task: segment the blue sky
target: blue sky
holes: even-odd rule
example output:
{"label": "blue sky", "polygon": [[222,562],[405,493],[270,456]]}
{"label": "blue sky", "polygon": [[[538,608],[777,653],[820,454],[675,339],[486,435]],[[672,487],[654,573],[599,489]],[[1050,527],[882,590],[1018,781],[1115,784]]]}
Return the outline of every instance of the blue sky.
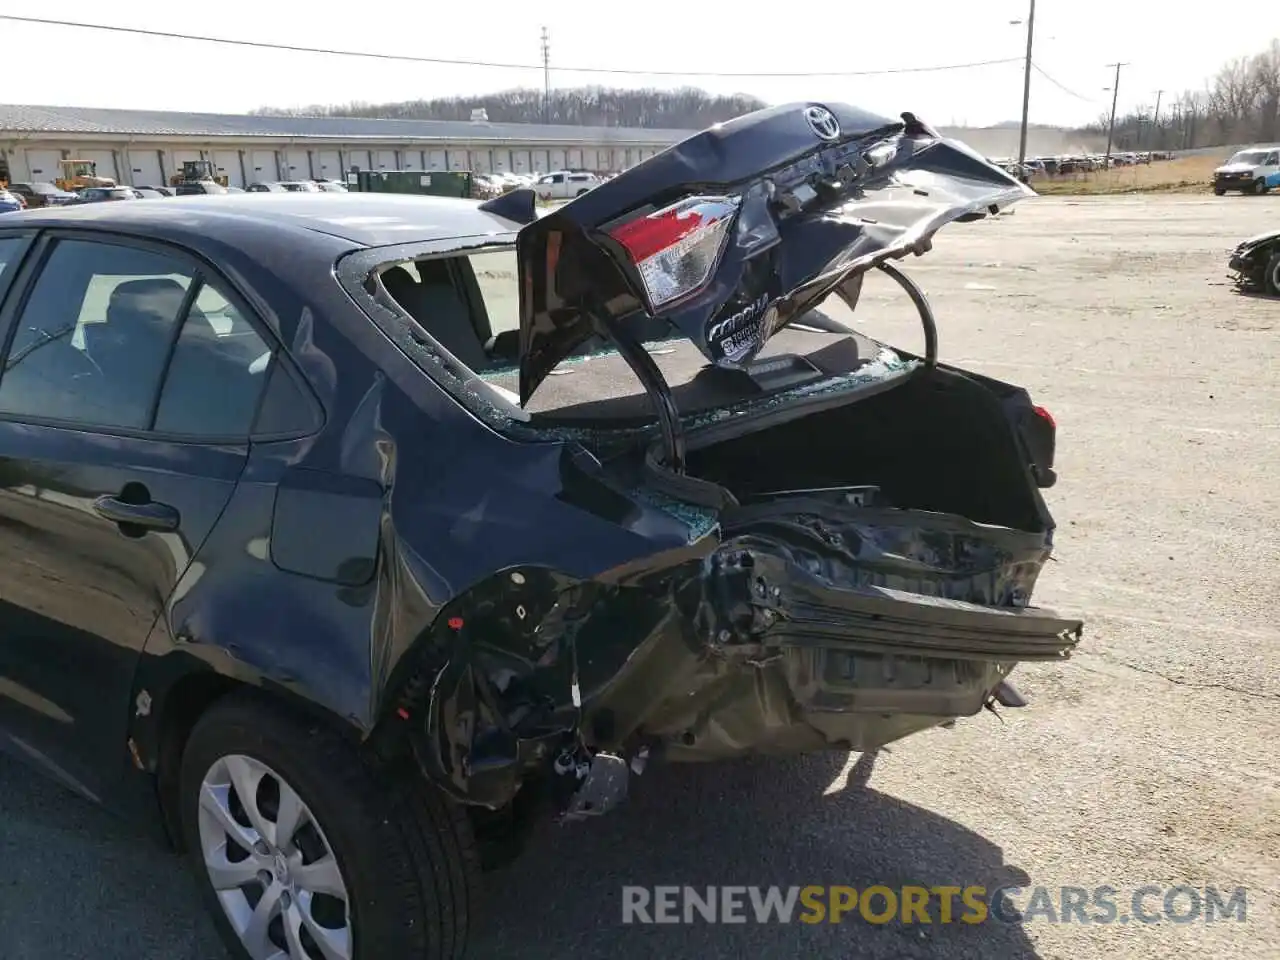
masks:
{"label": "blue sky", "polygon": [[[0,13],[40,16],[311,46],[536,65],[542,25],[551,31],[552,85],[565,87],[594,83],[624,87],[695,85],[716,92],[749,92],[774,103],[810,99],[843,100],[883,113],[915,112],[932,123],[981,125],[1019,117],[1022,91],[1021,63],[916,75],[800,78],[600,75],[572,71],[570,67],[606,67],[626,70],[724,72],[862,71],[1022,57],[1026,28],[1009,22],[1026,16],[1026,3],[989,0],[959,5],[951,0],[915,0],[908,4],[765,5],[653,0],[635,5],[494,0],[465,4],[278,4],[225,0],[213,5],[133,0],[107,6],[53,7],[0,0]],[[409,99],[542,85],[542,70],[397,63],[335,56],[265,51],[0,21],[6,102],[231,112],[262,106]],[[1068,91],[1033,75],[1031,121],[1070,125],[1092,120],[1110,105],[1108,61],[1129,61],[1121,80],[1120,108],[1153,101],[1156,90],[1198,86],[1227,59],[1262,49],[1269,31],[1244,29],[1238,20],[1202,15],[1166,17],[1169,8],[1140,0],[1039,0],[1035,62]]]}

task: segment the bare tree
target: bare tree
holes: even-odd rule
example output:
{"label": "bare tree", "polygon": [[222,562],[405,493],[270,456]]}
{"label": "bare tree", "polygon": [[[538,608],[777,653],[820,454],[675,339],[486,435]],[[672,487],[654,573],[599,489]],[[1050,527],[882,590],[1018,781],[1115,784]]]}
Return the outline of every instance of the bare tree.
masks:
{"label": "bare tree", "polygon": [[[700,129],[765,106],[763,100],[747,95],[718,96],[690,87],[673,90],[631,90],[587,87],[552,91],[549,112],[550,123],[583,126]],[[542,122],[544,115],[543,90],[522,88],[481,96],[453,97],[378,104],[356,102],[343,105],[315,105],[303,108],[263,108],[254,112],[261,115],[280,115],[412,119],[469,120],[474,109],[483,107],[490,122]]]}
{"label": "bare tree", "polygon": [[1268,49],[1253,58],[1251,66],[1257,93],[1258,125],[1258,137],[1264,140],[1273,140],[1277,135],[1277,129],[1280,125],[1280,39],[1273,39]]}
{"label": "bare tree", "polygon": [[[1150,131],[1143,129],[1152,119],[1150,107],[1145,105],[1116,117],[1115,139],[1117,143],[1141,143],[1157,148],[1173,147],[1183,149],[1273,140],[1280,136],[1280,39],[1274,39],[1263,52],[1253,56],[1236,58],[1223,65],[1199,90],[1189,90],[1166,97],[1158,130]],[[1110,112],[1080,132],[1105,136]]]}

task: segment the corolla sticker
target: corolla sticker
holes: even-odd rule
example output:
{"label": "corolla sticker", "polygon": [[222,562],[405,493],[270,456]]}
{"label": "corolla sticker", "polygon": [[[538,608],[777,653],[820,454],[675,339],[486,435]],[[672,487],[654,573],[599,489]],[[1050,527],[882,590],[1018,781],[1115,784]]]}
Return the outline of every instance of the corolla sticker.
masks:
{"label": "corolla sticker", "polygon": [[765,293],[745,306],[715,322],[709,328],[707,338],[709,345],[714,345],[725,359],[731,362],[740,361],[763,341],[760,321],[769,302],[769,294]]}

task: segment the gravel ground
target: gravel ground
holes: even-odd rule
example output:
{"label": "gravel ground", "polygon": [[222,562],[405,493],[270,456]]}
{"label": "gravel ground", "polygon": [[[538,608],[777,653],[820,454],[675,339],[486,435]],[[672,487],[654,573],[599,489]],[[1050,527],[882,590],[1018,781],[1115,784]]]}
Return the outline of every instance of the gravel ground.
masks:
{"label": "gravel ground", "polygon": [[[913,269],[940,314],[942,357],[1027,386],[1059,420],[1059,483],[1048,495],[1060,525],[1057,559],[1043,575],[1036,601],[1085,616],[1088,630],[1079,654],[1066,664],[1021,668],[1015,676],[1031,707],[916,736],[873,758],[838,756],[715,767],[655,769],[641,780],[626,811],[590,824],[543,830],[529,856],[492,880],[492,914],[476,946],[479,957],[810,956],[1087,959],[1280,958],[1280,628],[1280,485],[1280,303],[1237,295],[1224,283],[1225,253],[1242,237],[1275,225],[1280,208],[1272,198],[1037,199],[992,222],[953,227]],[[105,960],[218,960],[222,955],[179,863],[148,840],[7,761],[0,761],[0,954],[7,960],[92,956]],[[1246,922],[906,926],[865,924],[624,927],[619,923],[623,884],[917,884],[1116,887],[1122,916],[1133,888],[1146,884],[1250,888]],[[886,282],[869,282],[860,312],[866,332],[917,347],[918,333]]]}

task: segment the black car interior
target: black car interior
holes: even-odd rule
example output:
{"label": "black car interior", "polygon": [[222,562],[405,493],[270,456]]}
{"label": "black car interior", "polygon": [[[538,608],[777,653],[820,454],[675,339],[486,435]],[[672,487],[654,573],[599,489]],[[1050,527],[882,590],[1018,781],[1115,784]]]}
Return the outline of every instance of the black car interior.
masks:
{"label": "black car interior", "polygon": [[[639,315],[629,324],[634,334],[648,345],[682,412],[690,413],[777,392],[803,382],[851,372],[873,361],[883,346],[828,320],[819,310],[811,314],[822,319],[821,329],[784,330],[768,343],[748,372],[731,371],[711,366],[690,341],[675,333],[667,321]],[[418,260],[411,264],[419,279],[404,265],[394,265],[380,271],[383,290],[421,329],[474,372],[508,392],[518,391],[519,331],[509,330],[494,337],[488,312],[468,256]],[[565,365],[536,392],[527,409],[541,422],[608,421],[622,424],[650,422],[653,415],[651,401],[626,363],[601,337],[593,337],[574,351],[574,358],[593,357],[591,363]],[[755,373],[779,366],[779,375],[764,377]]]}
{"label": "black car interior", "polygon": [[[486,305],[469,258],[465,256],[418,260],[412,264],[418,275],[416,280],[405,266],[397,265],[384,269],[380,275],[384,290],[420,328],[474,372],[482,374],[511,372],[519,365],[519,331],[505,330],[495,335]],[[635,329],[643,341],[667,339],[672,336],[672,327],[664,320],[647,319]],[[602,337],[592,337],[573,352],[574,357],[588,356],[610,350],[611,346]]]}
{"label": "black car interior", "polygon": [[[165,432],[241,433],[251,421],[260,391],[262,365],[254,365],[255,355],[262,352],[262,342],[246,323],[241,337],[236,330],[220,337],[204,311],[194,304],[189,307],[179,346],[174,352],[164,386],[165,396],[157,414],[155,429]],[[144,422],[158,386],[153,377],[138,376],[140,371],[162,371],[174,331],[174,324],[188,291],[171,278],[148,278],[121,282],[110,295],[104,322],[84,325],[85,351],[101,372],[113,409],[128,411],[130,422]]]}

